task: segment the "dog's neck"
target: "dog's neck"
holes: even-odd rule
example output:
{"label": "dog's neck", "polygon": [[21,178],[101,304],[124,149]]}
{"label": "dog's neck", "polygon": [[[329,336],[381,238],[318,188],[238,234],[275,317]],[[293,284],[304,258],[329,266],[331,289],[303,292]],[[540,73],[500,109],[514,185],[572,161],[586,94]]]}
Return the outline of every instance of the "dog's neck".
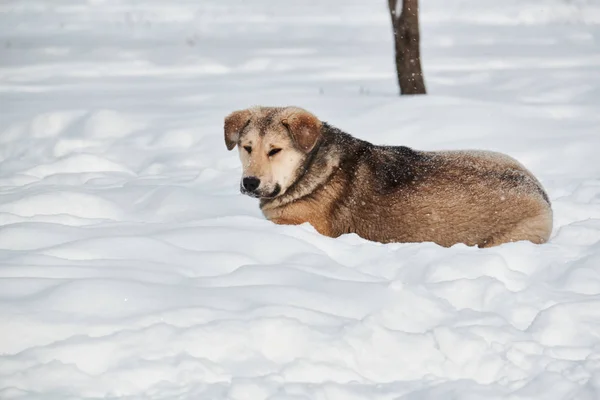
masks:
{"label": "dog's neck", "polygon": [[327,184],[338,169],[341,161],[341,155],[336,147],[332,145],[336,140],[337,130],[324,122],[322,130],[322,135],[315,147],[309,154],[298,177],[283,195],[270,199],[261,199],[260,203],[260,207],[263,212],[287,205],[308,196]]}

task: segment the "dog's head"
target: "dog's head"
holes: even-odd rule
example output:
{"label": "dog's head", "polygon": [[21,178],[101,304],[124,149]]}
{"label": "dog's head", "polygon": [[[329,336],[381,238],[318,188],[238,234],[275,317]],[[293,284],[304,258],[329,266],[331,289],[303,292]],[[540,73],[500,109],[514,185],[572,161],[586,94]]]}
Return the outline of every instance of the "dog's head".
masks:
{"label": "dog's head", "polygon": [[300,108],[294,107],[277,108],[273,107],[255,107],[247,109],[236,111],[225,118],[224,129],[225,142],[228,150],[232,150],[237,144],[243,168],[243,174],[240,187],[242,193],[259,198],[274,198],[285,193],[298,178],[301,173],[309,153],[313,150],[321,135],[321,121],[310,113]]}

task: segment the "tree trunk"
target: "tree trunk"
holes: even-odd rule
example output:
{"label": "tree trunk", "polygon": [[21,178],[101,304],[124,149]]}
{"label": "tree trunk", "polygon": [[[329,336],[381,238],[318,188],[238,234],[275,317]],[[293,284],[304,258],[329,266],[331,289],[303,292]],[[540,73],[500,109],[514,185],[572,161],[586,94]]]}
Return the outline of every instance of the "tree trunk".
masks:
{"label": "tree trunk", "polygon": [[[395,59],[397,71],[397,76],[401,94],[425,94],[426,90],[421,66],[420,53],[420,41],[418,11],[418,0],[388,0],[388,4],[391,17],[394,35],[395,47]],[[398,16],[397,2],[402,1],[402,8]]]}

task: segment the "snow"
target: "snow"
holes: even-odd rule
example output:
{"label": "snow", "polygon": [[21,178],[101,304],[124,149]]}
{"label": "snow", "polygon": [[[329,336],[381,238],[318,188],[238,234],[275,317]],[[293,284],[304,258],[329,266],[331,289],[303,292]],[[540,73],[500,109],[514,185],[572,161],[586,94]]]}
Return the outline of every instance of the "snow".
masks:
{"label": "snow", "polygon": [[[285,2],[270,0],[138,1],[8,0],[0,6],[0,399],[168,399],[297,400],[600,399],[600,73],[600,7],[592,1],[530,0],[422,1],[423,64],[429,96],[398,98],[386,2],[347,0]],[[485,250],[458,245],[448,249],[429,243],[380,245],[349,235],[334,239],[321,236],[310,226],[276,226],[262,217],[256,200],[239,194],[240,165],[236,152],[226,152],[222,131],[223,117],[233,110],[254,105],[298,105],[354,135],[381,144],[402,144],[425,150],[478,149],[501,151],[518,159],[539,177],[553,203],[555,228],[549,244],[519,242]]]}

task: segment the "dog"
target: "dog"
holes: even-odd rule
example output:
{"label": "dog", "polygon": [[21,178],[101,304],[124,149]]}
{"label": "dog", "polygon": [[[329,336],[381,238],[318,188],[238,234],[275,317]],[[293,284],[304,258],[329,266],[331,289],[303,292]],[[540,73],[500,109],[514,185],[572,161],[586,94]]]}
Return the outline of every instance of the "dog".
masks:
{"label": "dog", "polygon": [[260,199],[260,207],[266,218],[277,224],[300,224],[308,222],[321,234],[331,237],[354,233],[365,239],[382,243],[401,242],[434,242],[446,248],[460,242],[470,246],[489,247],[504,243],[525,240],[540,244],[548,240],[552,230],[552,211],[550,201],[540,182],[521,164],[507,155],[486,151],[419,151],[403,146],[378,146],[352,136],[319,119],[308,111],[297,107],[257,107],[232,112],[224,120],[224,138],[228,151],[238,147],[243,170],[240,188],[242,193]]}

